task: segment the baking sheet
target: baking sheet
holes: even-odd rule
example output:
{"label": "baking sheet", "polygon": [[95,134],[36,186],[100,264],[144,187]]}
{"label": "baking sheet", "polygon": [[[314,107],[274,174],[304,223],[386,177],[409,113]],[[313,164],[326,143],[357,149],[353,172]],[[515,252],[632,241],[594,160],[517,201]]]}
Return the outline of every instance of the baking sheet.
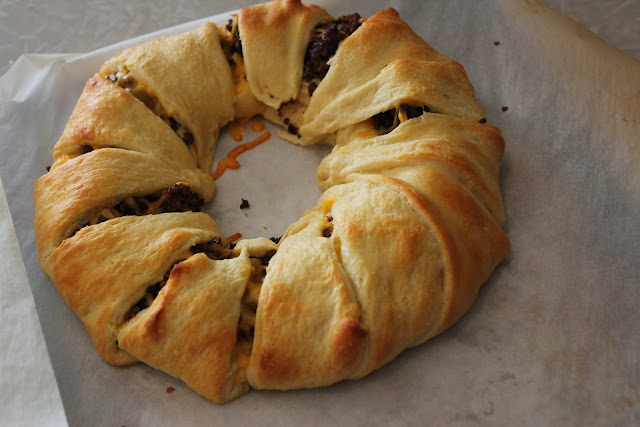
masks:
{"label": "baking sheet", "polygon": [[[458,324],[423,346],[405,352],[387,366],[364,379],[321,389],[281,392],[254,392],[225,406],[217,406],[196,395],[177,380],[139,364],[125,369],[111,367],[100,360],[81,324],[37,266],[32,224],[31,186],[51,162],[50,149],[57,140],[87,78],[112,54],[143,39],[136,39],[84,55],[23,57],[0,81],[0,171],[42,327],[70,425],[303,424],[575,424],[630,424],[640,422],[640,374],[638,356],[640,349],[640,220],[640,62],[604,44],[584,28],[533,0],[502,0],[470,2],[460,1],[392,2],[403,18],[435,48],[463,63],[490,122],[502,128],[506,144],[501,180],[507,215],[505,228],[512,242],[512,252],[483,288],[475,304]],[[327,147],[294,147],[275,138],[240,157],[241,170],[227,172],[218,182],[217,196],[209,208],[226,234],[242,231],[246,237],[278,235],[316,201],[320,193],[314,181],[315,168]],[[378,2],[318,2],[335,16],[356,10],[368,16],[381,7]],[[219,144],[218,157],[237,144],[224,134]],[[184,31],[200,24],[196,21],[160,33]],[[246,215],[238,208],[242,197],[252,203]],[[226,15],[208,18],[220,24],[226,22]],[[254,135],[246,131],[245,142]]]}

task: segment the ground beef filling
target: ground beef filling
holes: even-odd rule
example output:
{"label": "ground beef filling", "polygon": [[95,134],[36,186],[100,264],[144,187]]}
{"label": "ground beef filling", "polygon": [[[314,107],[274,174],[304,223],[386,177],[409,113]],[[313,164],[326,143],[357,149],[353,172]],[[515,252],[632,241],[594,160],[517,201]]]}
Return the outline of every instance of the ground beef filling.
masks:
{"label": "ground beef filling", "polygon": [[327,224],[325,228],[323,229],[322,236],[326,238],[328,238],[332,236],[333,232],[333,223],[332,225],[333,217],[329,214],[325,216],[326,224]]}
{"label": "ground beef filling", "polygon": [[229,32],[230,36],[230,54],[227,56],[231,56],[234,52],[239,54],[242,55],[242,43],[239,32],[238,22],[236,17],[228,20],[227,25],[226,23],[225,29]]}
{"label": "ground beef filling", "polygon": [[170,273],[173,268],[173,265],[167,272],[162,280],[159,282],[147,287],[145,294],[125,315],[124,320],[126,322],[130,320],[136,316],[139,312],[149,307],[153,302],[158,295],[160,291],[165,285],[169,279]]}
{"label": "ground beef filling", "polygon": [[185,183],[175,183],[166,189],[146,196],[134,196],[128,197],[110,208],[106,208],[94,214],[84,226],[93,225],[123,216],[131,216],[135,215],[139,216],[171,212],[199,212],[205,201]]}
{"label": "ground beef filling", "polygon": [[412,106],[403,102],[398,109],[391,109],[377,114],[372,117],[373,126],[375,130],[381,134],[386,134],[394,129],[401,123],[407,120],[421,116],[423,113],[431,111],[426,105],[422,106]]}
{"label": "ground beef filling", "polygon": [[274,243],[279,244],[280,240],[281,240],[282,236],[278,237],[270,237],[269,240],[270,240]]}
{"label": "ground beef filling", "polygon": [[289,134],[296,135],[299,139],[301,136],[301,134],[299,132],[298,128],[294,125],[290,123],[289,123],[287,127],[287,131]]}
{"label": "ground beef filling", "polygon": [[219,237],[217,237],[206,243],[195,244],[191,249],[193,254],[200,253],[204,253],[209,258],[213,260],[220,260],[236,258],[239,254],[239,251],[235,249],[235,245],[232,244],[228,245],[224,244],[223,239]]}
{"label": "ground beef filling", "polygon": [[[303,76],[303,80],[309,82],[315,79],[321,80],[326,74],[329,68],[327,61],[334,55],[337,50],[339,43],[350,35],[362,24],[363,20],[358,13],[348,14],[335,19],[331,18],[323,21],[315,27],[305,53]],[[225,50],[231,66],[236,66],[233,57],[234,52],[242,56],[243,50],[237,17],[233,16],[225,26],[227,32],[224,43]],[[313,82],[308,91],[313,92],[318,84]]]}
{"label": "ground beef filling", "polygon": [[159,100],[153,95],[149,91],[127,72],[117,72],[107,76],[106,79],[119,86],[130,93],[140,101],[155,114],[163,120],[183,141],[189,147],[194,141],[194,137],[188,128],[166,113],[160,104]]}
{"label": "ground beef filling", "polygon": [[[328,71],[329,66],[326,62],[334,55],[338,48],[340,42],[348,37],[359,28],[363,21],[358,13],[348,14],[335,19],[324,20],[315,27],[305,54],[303,74],[303,80],[309,82],[315,79],[322,80]],[[318,85],[309,86],[310,96]]]}
{"label": "ground beef filling", "polygon": [[[211,241],[194,245],[191,249],[192,254],[203,253],[212,260],[218,260],[236,258],[239,254],[239,250],[233,250],[229,245],[225,245],[222,238],[216,237]],[[139,312],[149,307],[157,297],[160,291],[166,284],[170,276],[172,270],[176,263],[169,269],[162,280],[146,288],[145,294],[126,314],[124,318],[125,322],[130,320],[136,316]]]}

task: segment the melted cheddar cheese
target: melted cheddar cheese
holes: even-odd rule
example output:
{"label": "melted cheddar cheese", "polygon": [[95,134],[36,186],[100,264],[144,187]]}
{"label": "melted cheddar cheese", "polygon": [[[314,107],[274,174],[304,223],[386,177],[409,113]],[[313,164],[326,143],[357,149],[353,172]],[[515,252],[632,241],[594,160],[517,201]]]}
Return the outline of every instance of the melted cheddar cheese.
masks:
{"label": "melted cheddar cheese", "polygon": [[261,258],[250,258],[252,270],[243,295],[241,305],[241,312],[238,327],[238,338],[235,359],[238,369],[233,378],[233,382],[240,383],[246,381],[244,370],[248,367],[251,354],[251,349],[253,342],[253,337],[256,320],[256,313],[261,289],[267,266],[263,264]]}

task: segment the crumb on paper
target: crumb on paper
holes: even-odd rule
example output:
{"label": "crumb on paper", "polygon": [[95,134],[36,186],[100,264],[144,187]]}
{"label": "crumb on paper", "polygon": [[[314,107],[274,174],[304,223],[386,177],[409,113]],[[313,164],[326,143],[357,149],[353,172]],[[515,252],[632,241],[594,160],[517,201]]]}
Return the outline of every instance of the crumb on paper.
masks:
{"label": "crumb on paper", "polygon": [[170,394],[174,392],[175,390],[175,388],[171,386],[169,386],[168,388],[167,386],[166,392]]}
{"label": "crumb on paper", "polygon": [[500,41],[494,41],[494,45],[497,46],[501,45],[500,44]]}
{"label": "crumb on paper", "polygon": [[264,230],[267,230],[267,227],[265,226],[263,226]]}
{"label": "crumb on paper", "polygon": [[244,216],[247,217],[248,217],[248,215],[245,211]]}
{"label": "crumb on paper", "polygon": [[508,109],[508,107],[506,106],[502,106],[502,112],[506,112]]}
{"label": "crumb on paper", "polygon": [[250,206],[249,201],[243,198],[241,199],[242,201],[240,207],[240,209],[246,209],[250,208]]}

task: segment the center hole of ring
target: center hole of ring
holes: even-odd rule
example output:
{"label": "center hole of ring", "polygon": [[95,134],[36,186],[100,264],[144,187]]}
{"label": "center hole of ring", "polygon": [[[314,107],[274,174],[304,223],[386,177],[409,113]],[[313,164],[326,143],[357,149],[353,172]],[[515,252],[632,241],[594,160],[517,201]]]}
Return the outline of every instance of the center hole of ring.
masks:
{"label": "center hole of ring", "polygon": [[[271,132],[271,139],[237,157],[241,168],[234,170],[226,170],[222,176],[216,180],[216,192],[213,200],[205,205],[202,210],[212,216],[224,235],[242,233],[243,238],[269,237],[280,237],[290,224],[298,220],[305,210],[315,206],[322,193],[316,181],[316,171],[322,159],[331,152],[332,146],[317,144],[309,146],[299,146],[283,140],[276,134],[281,128],[268,122],[259,115],[248,123],[243,134],[243,140],[239,142],[234,140],[226,127],[220,132],[213,164],[213,171],[217,165],[233,148],[256,139],[265,132]],[[251,131],[251,124],[258,119],[266,125],[264,131],[258,132]],[[239,209],[243,199],[248,200],[250,207],[246,209]]]}

